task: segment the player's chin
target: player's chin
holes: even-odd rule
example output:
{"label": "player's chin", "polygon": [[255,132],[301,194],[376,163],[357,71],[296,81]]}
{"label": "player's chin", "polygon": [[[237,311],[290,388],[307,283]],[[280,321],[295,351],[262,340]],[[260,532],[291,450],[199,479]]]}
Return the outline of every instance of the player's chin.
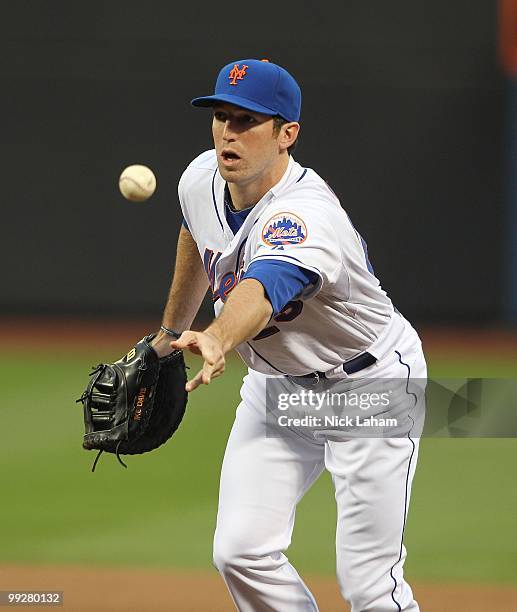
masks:
{"label": "player's chin", "polygon": [[234,182],[240,178],[243,174],[242,164],[237,164],[229,165],[222,162],[218,163],[219,168],[219,172],[224,179],[229,182]]}

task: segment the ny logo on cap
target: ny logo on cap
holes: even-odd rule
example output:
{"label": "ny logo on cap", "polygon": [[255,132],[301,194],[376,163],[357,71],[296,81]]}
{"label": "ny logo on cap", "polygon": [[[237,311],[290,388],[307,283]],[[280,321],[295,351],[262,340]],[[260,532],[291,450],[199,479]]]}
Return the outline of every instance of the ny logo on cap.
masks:
{"label": "ny logo on cap", "polygon": [[238,85],[237,80],[242,80],[246,73],[246,71],[248,67],[247,65],[243,65],[242,69],[239,69],[239,68],[238,64],[235,64],[229,74],[230,82],[231,85]]}

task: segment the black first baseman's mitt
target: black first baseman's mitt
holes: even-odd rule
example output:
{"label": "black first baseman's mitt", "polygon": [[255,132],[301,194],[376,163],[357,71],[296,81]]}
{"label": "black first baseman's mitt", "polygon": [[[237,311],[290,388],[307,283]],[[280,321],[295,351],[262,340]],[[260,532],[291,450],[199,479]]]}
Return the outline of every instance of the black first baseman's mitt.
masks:
{"label": "black first baseman's mitt", "polygon": [[124,357],[112,364],[100,364],[93,369],[88,386],[79,400],[83,403],[85,430],[83,448],[90,450],[94,449],[99,451],[92,468],[94,472],[98,458],[103,451],[116,454],[120,463],[126,467],[120,459],[121,454],[141,454],[155,449],[167,441],[177,429],[184,415],[187,402],[185,387],[187,376],[182,351],[175,351],[166,357],[160,359],[150,344],[155,335],[150,335],[138,342]]}

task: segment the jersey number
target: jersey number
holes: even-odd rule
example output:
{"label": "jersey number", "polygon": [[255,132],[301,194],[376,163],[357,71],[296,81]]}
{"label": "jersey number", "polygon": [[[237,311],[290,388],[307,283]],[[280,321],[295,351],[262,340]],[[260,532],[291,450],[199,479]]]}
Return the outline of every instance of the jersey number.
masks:
{"label": "jersey number", "polygon": [[[299,316],[303,309],[303,301],[298,300],[288,302],[284,308],[278,314],[273,317],[273,320],[280,323],[294,320],[298,316]],[[254,341],[263,339],[271,336],[279,332],[280,330],[277,326],[273,325],[263,329],[258,335],[253,338]]]}

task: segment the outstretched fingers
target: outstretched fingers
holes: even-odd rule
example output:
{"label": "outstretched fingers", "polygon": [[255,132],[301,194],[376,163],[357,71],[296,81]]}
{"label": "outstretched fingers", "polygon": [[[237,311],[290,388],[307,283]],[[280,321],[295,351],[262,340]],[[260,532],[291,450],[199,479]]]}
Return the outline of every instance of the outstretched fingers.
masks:
{"label": "outstretched fingers", "polygon": [[187,349],[196,354],[201,354],[197,337],[199,333],[188,330],[184,331],[178,339],[170,342],[170,346],[174,349],[181,349],[179,350]]}
{"label": "outstretched fingers", "polygon": [[185,331],[178,340],[171,342],[171,347],[177,349],[187,349],[194,353],[202,356],[204,360],[203,368],[197,373],[195,377],[188,382],[185,387],[188,392],[192,391],[202,384],[209,385],[212,379],[219,376],[224,372],[225,366],[224,352],[220,342],[215,336],[202,332]]}
{"label": "outstretched fingers", "polygon": [[203,370],[200,370],[193,379],[187,382],[185,388],[188,393],[194,390],[202,384],[209,384],[211,379],[207,376]]}

